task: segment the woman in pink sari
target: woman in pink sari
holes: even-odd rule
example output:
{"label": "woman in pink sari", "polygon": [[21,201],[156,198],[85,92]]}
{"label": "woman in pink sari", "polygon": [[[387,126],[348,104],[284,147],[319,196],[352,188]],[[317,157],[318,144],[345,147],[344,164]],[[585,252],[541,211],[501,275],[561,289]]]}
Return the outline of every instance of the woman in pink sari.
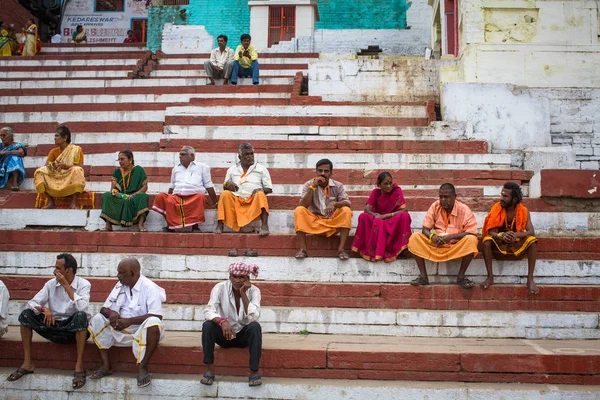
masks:
{"label": "woman in pink sari", "polygon": [[411,218],[408,212],[401,188],[393,182],[391,174],[387,172],[381,172],[377,179],[377,188],[373,190],[366,204],[364,213],[359,216],[358,225],[352,245],[352,250],[360,255],[366,260],[375,262],[381,260],[388,262],[395,260],[407,247],[411,232]]}

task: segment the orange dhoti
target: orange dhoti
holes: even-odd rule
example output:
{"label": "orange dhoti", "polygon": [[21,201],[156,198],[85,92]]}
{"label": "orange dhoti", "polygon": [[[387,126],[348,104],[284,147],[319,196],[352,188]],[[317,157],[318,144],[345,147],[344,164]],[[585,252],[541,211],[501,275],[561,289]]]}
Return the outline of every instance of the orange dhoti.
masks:
{"label": "orange dhoti", "polygon": [[499,256],[504,259],[507,258],[515,258],[519,259],[527,254],[527,249],[534,243],[539,240],[534,236],[527,236],[526,238],[518,240],[509,247],[506,243],[502,242],[498,243],[493,237],[489,235],[483,238],[482,243],[489,241],[493,242],[492,252],[495,256]]}
{"label": "orange dhoti", "polygon": [[409,240],[408,248],[411,253],[419,257],[435,262],[442,262],[462,258],[474,253],[475,257],[478,253],[478,238],[474,235],[469,234],[453,244],[445,244],[438,247],[433,243],[421,232],[417,232],[412,234]]}
{"label": "orange dhoti", "polygon": [[308,234],[331,236],[337,233],[340,228],[344,228],[351,229],[352,219],[352,212],[351,208],[346,206],[336,209],[332,216],[328,218],[311,213],[306,207],[299,206],[294,209],[294,218],[295,230],[296,232],[300,231]]}
{"label": "orange dhoti", "polygon": [[204,213],[206,201],[206,196],[200,193],[186,196],[163,193],[156,194],[153,204],[152,209],[166,217],[168,229],[179,229],[199,224],[205,221],[205,217]]}
{"label": "orange dhoti", "polygon": [[267,198],[264,192],[260,191],[251,196],[246,199],[235,195],[230,191],[224,190],[220,196],[218,206],[218,221],[222,221],[226,225],[236,232],[242,227],[260,218],[263,209],[268,213],[269,211]]}

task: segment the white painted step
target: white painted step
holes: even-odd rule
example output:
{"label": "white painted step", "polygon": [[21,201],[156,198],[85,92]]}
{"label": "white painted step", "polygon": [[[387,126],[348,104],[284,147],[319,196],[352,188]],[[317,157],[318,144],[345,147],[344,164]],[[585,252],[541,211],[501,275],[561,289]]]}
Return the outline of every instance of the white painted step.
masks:
{"label": "white painted step", "polygon": [[138,61],[140,61],[141,55],[140,58],[105,59],[57,59],[53,60],[41,59],[26,59],[20,58],[0,59],[0,66],[17,67],[59,67],[82,66],[111,66],[136,65]]}
{"label": "white painted step", "polygon": [[[154,70],[150,73],[152,77],[170,77],[174,78],[185,77],[206,77],[207,75],[204,70],[193,70],[185,69],[183,70]],[[286,69],[276,70],[270,69],[268,70],[261,70],[259,75],[272,76],[294,76],[297,72],[301,72],[305,74],[309,71],[306,69]],[[249,79],[251,78],[240,78],[237,80]]]}
{"label": "white painted step", "polygon": [[[0,209],[0,229],[23,229],[27,226],[77,227],[92,231],[104,228],[104,223],[99,217],[101,210],[47,210],[28,208],[21,209]],[[569,213],[532,212],[531,216],[537,237],[554,237],[558,236],[581,237],[600,237],[600,224],[597,213]],[[294,234],[293,210],[270,210],[269,219],[270,232],[274,234]],[[166,225],[162,216],[152,211],[148,216],[145,226],[149,231],[161,231]],[[202,232],[212,233],[216,227],[216,210],[208,208],[205,212],[206,221],[200,227]],[[420,231],[425,212],[418,212],[410,211],[412,221],[411,228],[415,231]],[[243,232],[257,232],[261,221],[255,221],[242,229]],[[474,212],[480,229],[487,214],[486,212]],[[358,225],[358,218],[361,212],[353,212],[351,234]]]}
{"label": "white painted step", "polygon": [[4,72],[0,71],[0,78],[7,79],[46,79],[51,78],[58,79],[63,78],[70,79],[93,78],[126,78],[129,72],[133,72],[133,70],[103,70],[99,71],[14,71]]}
{"label": "white painted step", "polygon": [[73,106],[73,111],[45,112],[8,112],[0,114],[0,123],[6,124],[27,122],[31,123],[52,122],[61,122],[65,121],[74,122],[78,121],[87,122],[119,122],[142,121],[164,121],[165,110],[133,111],[98,111],[94,112],[88,111],[77,111],[77,107]]}
{"label": "white painted step", "polygon": [[84,45],[80,46],[60,46],[52,47],[44,46],[39,54],[42,55],[50,55],[46,53],[73,53],[108,52],[128,52],[139,51],[141,52],[146,51],[145,45],[133,46],[114,46],[109,45],[103,46],[89,46]]}
{"label": "white painted step", "polygon": [[[187,280],[191,279],[216,280],[227,279],[227,266],[235,260],[251,262],[260,265],[260,274],[256,281],[280,281],[334,283],[402,283],[407,284],[418,275],[418,269],[413,259],[403,259],[388,263],[371,263],[359,258],[352,258],[346,261],[342,261],[336,258],[307,258],[299,261],[292,257],[262,256],[249,258],[245,257],[234,258],[226,256],[190,255],[94,253],[72,253],[78,262],[78,272],[81,276],[104,277],[115,277],[117,264],[125,257],[136,257],[140,261],[144,275],[153,278]],[[600,285],[600,261],[550,260],[537,260],[535,278],[542,291],[544,284],[559,285]],[[57,253],[62,250],[58,249],[54,252],[3,251],[0,255],[0,274],[11,274],[45,276],[52,276]],[[497,284],[525,284],[527,275],[526,261],[507,261],[495,260],[493,266],[494,277]],[[456,260],[451,262],[439,263],[426,262],[430,283],[456,283],[456,278],[461,262]],[[478,283],[483,281],[487,275],[483,259],[474,259],[470,265],[466,275]]]}
{"label": "white painted step", "polygon": [[409,399],[450,400],[597,400],[600,396],[600,386],[471,383],[455,382],[386,381],[282,378],[267,377],[263,378],[263,385],[259,387],[249,387],[247,377],[230,377],[218,375],[212,387],[200,384],[200,375],[171,374],[154,374],[152,384],[145,388],[136,388],[135,373],[119,373],[96,381],[88,379],[84,387],[76,391],[72,389],[72,371],[39,369],[32,375],[28,375],[15,382],[9,382],[5,379],[15,369],[3,367],[0,370],[0,391],[11,400],[31,400],[35,394],[35,400],[140,400],[144,399],[179,400],[190,400],[211,399],[234,400],[258,399],[267,400],[300,400],[304,399],[359,400],[369,399],[388,400]]}
{"label": "white painted step", "polygon": [[295,117],[317,117],[321,116],[352,117],[381,117],[410,118],[427,118],[425,106],[421,105],[321,105],[287,105],[283,106],[267,105],[258,105],[254,106],[213,106],[209,107],[195,106],[168,107],[167,116],[273,116],[282,117],[286,116]]}
{"label": "white painted step", "polygon": [[[264,55],[259,54],[259,64],[307,64],[311,61],[318,60],[317,58],[308,58],[306,57],[302,58],[282,57],[269,57],[269,55]],[[201,66],[207,61],[209,61],[209,58],[196,57],[190,58],[162,58],[158,60],[158,65],[196,65]]]}
{"label": "white painted step", "polygon": [[134,103],[177,102],[187,102],[192,98],[218,99],[225,98],[248,99],[274,99],[290,98],[290,93],[183,93],[180,94],[163,94],[159,95],[151,94],[104,95],[63,95],[41,96],[0,96],[0,104],[8,105],[27,104],[95,104]]}
{"label": "white painted step", "polygon": [[[48,80],[43,80],[39,81],[26,79],[22,80],[4,81],[0,81],[0,89],[42,89],[65,88],[120,87],[140,87],[191,86],[206,85],[207,78],[157,78],[155,79],[90,79],[86,80],[76,79]],[[289,85],[293,83],[293,78],[282,78],[275,77],[271,78],[261,78],[261,84],[268,84]],[[243,78],[237,84],[252,84],[250,79]]]}
{"label": "white painted step", "polygon": [[[165,137],[163,132],[103,132],[99,133],[95,132],[72,132],[72,142],[79,145],[84,144],[106,143],[107,139],[113,142],[117,140],[123,143],[139,143],[158,142]],[[26,145],[32,146],[46,144],[54,144],[54,132],[48,132],[46,133],[35,133],[25,134],[15,133],[15,140]]]}
{"label": "white painted step", "polygon": [[[334,169],[420,169],[467,170],[475,169],[486,170],[511,170],[511,156],[507,154],[442,154],[360,153],[327,153],[296,154],[275,153],[267,154],[256,154],[255,160],[268,168],[303,168],[314,170],[317,161],[324,158],[330,158],[334,164]],[[150,111],[146,112],[105,112],[87,113],[88,119],[85,119],[85,113],[72,113],[71,121],[156,121],[160,111]],[[178,164],[178,152],[134,152],[136,164],[145,168],[156,167],[172,167]],[[228,168],[237,161],[237,154],[231,153],[208,153],[196,152],[196,159],[207,164],[213,168]],[[91,154],[85,156],[85,164],[97,166],[115,166],[116,158],[116,152]],[[45,164],[47,157],[43,156],[24,157],[24,164],[26,168],[35,168]],[[38,114],[46,113],[33,113],[31,122],[44,122],[40,117],[33,119]],[[4,113],[5,118],[15,113]]]}
{"label": "white painted step", "polygon": [[[261,307],[260,323],[264,333],[294,334],[303,331],[320,334],[452,338],[503,338],[580,340],[587,339],[600,339],[599,321],[598,313],[527,311],[491,311],[376,309],[285,307]],[[166,331],[201,331],[204,320],[204,305],[189,305],[163,304],[163,316]],[[19,315],[26,306],[27,301],[9,301],[8,323],[17,329]],[[93,315],[99,312],[103,303],[90,303],[90,313]]]}

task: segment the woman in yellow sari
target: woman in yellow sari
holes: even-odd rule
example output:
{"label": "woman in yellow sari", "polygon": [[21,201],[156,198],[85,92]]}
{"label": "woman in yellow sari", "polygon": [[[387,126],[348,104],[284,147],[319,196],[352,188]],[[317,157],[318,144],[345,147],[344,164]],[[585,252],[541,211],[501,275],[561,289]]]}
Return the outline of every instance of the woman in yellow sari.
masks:
{"label": "woman in yellow sari", "polygon": [[77,25],[76,29],[77,30],[73,31],[72,38],[73,42],[79,44],[86,44],[87,42],[87,36],[85,31],[84,30],[82,25]]}
{"label": "woman in yellow sari", "polygon": [[34,19],[28,19],[26,27],[23,32],[26,38],[22,54],[24,56],[35,56],[37,52],[36,44],[38,36],[37,27],[34,23]]}
{"label": "woman in yellow sari", "polygon": [[61,126],[56,129],[55,138],[55,143],[58,147],[50,151],[47,161],[46,166],[37,169],[34,174],[34,185],[38,193],[45,193],[49,197],[48,204],[43,208],[55,208],[56,206],[54,198],[72,196],[70,206],[71,209],[75,209],[77,193],[83,192],[86,184],[84,175],[83,166],[84,157],[81,147],[71,144],[71,131],[65,126]]}
{"label": "woman in yellow sari", "polygon": [[3,22],[4,21],[0,20],[0,56],[11,56],[12,52],[10,40],[8,31],[3,27]]}

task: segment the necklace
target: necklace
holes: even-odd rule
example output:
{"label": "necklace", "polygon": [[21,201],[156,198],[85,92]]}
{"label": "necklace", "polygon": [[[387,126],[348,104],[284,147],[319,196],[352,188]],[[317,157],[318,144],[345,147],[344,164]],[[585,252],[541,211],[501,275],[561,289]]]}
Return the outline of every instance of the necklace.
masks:
{"label": "necklace", "polygon": [[[131,171],[127,174],[125,174],[125,172],[123,168],[121,168],[122,177],[123,187],[123,192],[126,192],[131,180]],[[126,180],[126,178],[127,177],[130,179]]]}

